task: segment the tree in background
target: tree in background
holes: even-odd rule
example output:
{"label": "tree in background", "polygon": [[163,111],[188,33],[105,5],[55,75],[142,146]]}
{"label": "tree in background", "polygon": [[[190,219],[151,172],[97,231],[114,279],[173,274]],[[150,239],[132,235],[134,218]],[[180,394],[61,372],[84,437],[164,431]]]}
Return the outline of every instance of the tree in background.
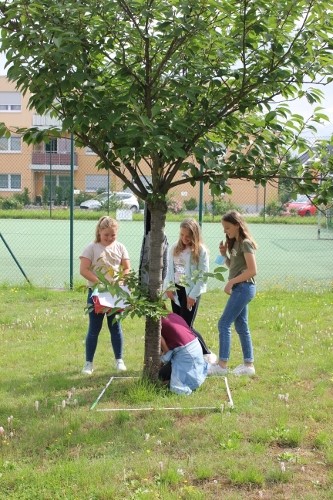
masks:
{"label": "tree in background", "polygon": [[[332,74],[332,44],[333,20],[331,2],[310,0],[268,2],[261,0],[108,0],[97,2],[93,0],[6,0],[0,2],[2,47],[7,54],[9,76],[21,91],[31,91],[30,106],[42,115],[49,110],[63,122],[63,129],[74,134],[77,144],[90,148],[99,156],[98,169],[108,169],[146,203],[151,214],[149,301],[154,302],[160,298],[163,244],[168,192],[171,188],[189,182],[193,185],[200,180],[210,185],[213,194],[228,193],[227,180],[231,178],[251,179],[264,185],[270,179],[290,177],[290,162],[285,160],[287,154],[306,149],[306,140],[299,135],[310,125],[299,115],[291,116],[286,101],[306,96],[311,103],[320,102],[321,92],[314,85],[303,91],[303,82],[327,84]],[[145,345],[144,373],[154,378],[159,364],[159,338],[160,320],[147,315]],[[297,165],[297,175],[292,178],[304,190],[313,191],[313,172]],[[23,132],[27,142],[42,140],[46,132],[31,129]],[[317,122],[325,118],[318,107],[312,122]],[[175,177],[180,170],[187,175]]]}

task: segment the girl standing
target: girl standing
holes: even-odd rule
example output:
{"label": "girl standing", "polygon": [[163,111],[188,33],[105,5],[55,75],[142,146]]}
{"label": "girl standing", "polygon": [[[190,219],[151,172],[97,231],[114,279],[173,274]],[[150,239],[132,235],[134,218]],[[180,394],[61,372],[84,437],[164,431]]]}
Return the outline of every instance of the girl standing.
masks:
{"label": "girl standing", "polygon": [[228,282],[223,290],[230,296],[218,324],[220,345],[219,350],[219,363],[209,366],[208,375],[225,375],[229,372],[227,367],[230,355],[231,339],[231,325],[234,324],[240,340],[244,360],[242,364],[236,367],[232,372],[236,375],[244,375],[253,376],[255,373],[253,349],[251,335],[248,324],[248,304],[255,297],[256,289],[254,278],[257,272],[255,253],[257,246],[249,231],[245,222],[239,213],[235,211],[230,211],[222,217],[222,225],[227,238],[225,243],[221,242],[219,247],[221,255],[225,257],[225,263],[229,270]]}
{"label": "girl standing", "polygon": [[[124,274],[128,274],[130,269],[130,262],[128,252],[124,245],[116,240],[118,229],[118,225],[117,221],[108,216],[104,216],[99,219],[96,229],[95,240],[88,245],[83,251],[80,257],[80,273],[88,282],[88,294],[87,301],[88,305],[93,305],[92,296],[93,287],[100,282],[94,271],[98,269],[112,280],[112,270],[118,272],[121,266]],[[89,313],[89,325],[86,340],[86,362],[82,372],[91,375],[93,372],[93,360],[97,345],[99,334],[101,330],[105,313],[100,313],[96,314],[93,309]],[[111,338],[111,344],[115,355],[117,371],[126,371],[126,367],[122,358],[123,342],[123,335],[121,325],[119,321],[114,321],[114,315],[108,315],[107,320],[108,326]]]}
{"label": "girl standing", "polygon": [[[208,251],[203,243],[199,224],[195,219],[189,218],[183,221],[180,225],[180,229],[179,240],[171,246],[169,253],[167,274],[165,280],[165,289],[171,284],[176,285],[176,291],[166,291],[166,295],[171,301],[172,311],[182,317],[198,338],[202,346],[204,354],[212,354],[206,345],[202,337],[198,332],[194,330],[193,325],[197,312],[202,292],[206,292],[207,286],[200,277],[194,284],[193,275],[196,272],[204,273],[209,271],[209,260]],[[214,359],[214,354],[210,360]]]}

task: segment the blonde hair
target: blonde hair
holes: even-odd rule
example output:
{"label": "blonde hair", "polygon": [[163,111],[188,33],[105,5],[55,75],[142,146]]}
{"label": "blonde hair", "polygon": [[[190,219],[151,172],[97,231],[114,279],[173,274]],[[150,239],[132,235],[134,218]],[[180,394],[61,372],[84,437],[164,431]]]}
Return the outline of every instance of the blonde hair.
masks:
{"label": "blonde hair", "polygon": [[109,228],[113,228],[118,229],[118,222],[114,219],[108,216],[102,216],[99,220],[96,227],[95,236],[95,243],[97,243],[101,241],[100,234],[100,230],[106,229]]}
{"label": "blonde hair", "polygon": [[[243,218],[239,212],[233,210],[229,210],[222,218],[222,221],[227,222],[233,225],[239,225],[239,237],[242,242],[246,239],[250,241],[254,249],[257,249],[258,247],[255,241],[251,235],[247,225]],[[228,249],[230,252],[235,242],[235,238],[230,239],[228,236],[226,236]]]}
{"label": "blonde hair", "polygon": [[[192,258],[197,264],[199,261],[201,247],[203,246],[203,241],[202,239],[200,227],[196,220],[191,218],[187,218],[180,225],[180,229],[186,229],[189,231],[189,235],[191,240],[191,245],[190,243],[192,254]],[[186,246],[185,246],[182,241],[180,236],[179,239],[174,249],[174,255],[178,255],[185,250]]]}

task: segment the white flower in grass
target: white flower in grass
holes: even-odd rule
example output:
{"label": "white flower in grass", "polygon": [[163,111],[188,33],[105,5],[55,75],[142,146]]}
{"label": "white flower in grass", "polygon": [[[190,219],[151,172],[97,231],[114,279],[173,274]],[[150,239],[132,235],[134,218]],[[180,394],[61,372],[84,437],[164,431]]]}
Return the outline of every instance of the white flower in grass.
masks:
{"label": "white flower in grass", "polygon": [[4,435],[5,433],[5,431],[3,427],[1,425],[0,428],[0,435]]}
{"label": "white flower in grass", "polygon": [[150,439],[150,435],[151,434],[147,433],[145,435],[145,441],[148,441]]}
{"label": "white flower in grass", "polygon": [[39,409],[39,402],[37,399],[35,402],[35,408],[37,412]]}
{"label": "white flower in grass", "polygon": [[61,407],[62,405],[62,408],[64,408],[66,407],[66,400],[63,400],[62,403]]}
{"label": "white flower in grass", "polygon": [[186,475],[185,474],[184,470],[180,468],[178,468],[177,471],[178,474],[182,476]]}
{"label": "white flower in grass", "polygon": [[280,462],[280,467],[282,472],[285,472],[286,470],[285,463],[284,462]]}

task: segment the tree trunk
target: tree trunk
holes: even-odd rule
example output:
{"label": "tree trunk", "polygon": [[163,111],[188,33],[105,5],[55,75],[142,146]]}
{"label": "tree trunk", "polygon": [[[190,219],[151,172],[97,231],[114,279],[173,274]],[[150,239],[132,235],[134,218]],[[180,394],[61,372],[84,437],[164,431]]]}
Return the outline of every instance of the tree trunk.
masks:
{"label": "tree trunk", "polygon": [[[153,302],[159,299],[163,284],[162,281],[163,257],[165,232],[164,231],[167,207],[165,200],[158,200],[156,203],[148,204],[151,216],[150,243],[149,253],[150,257],[149,264],[149,282],[148,287],[150,300]],[[145,327],[145,342],[144,365],[144,376],[153,381],[158,380],[158,373],[160,365],[160,340],[161,320],[147,317]]]}

